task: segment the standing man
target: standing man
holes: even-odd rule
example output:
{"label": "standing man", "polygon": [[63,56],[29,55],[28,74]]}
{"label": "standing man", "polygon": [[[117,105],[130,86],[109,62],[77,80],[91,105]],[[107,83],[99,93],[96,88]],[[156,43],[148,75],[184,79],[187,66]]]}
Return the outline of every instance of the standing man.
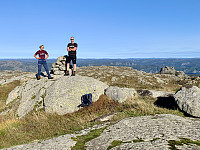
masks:
{"label": "standing man", "polygon": [[67,70],[65,74],[67,77],[69,74],[69,70],[70,62],[71,60],[74,66],[73,71],[71,76],[75,76],[76,68],[76,52],[78,45],[77,43],[74,43],[74,37],[71,37],[71,43],[68,43],[67,48],[68,54],[69,56],[67,58]]}
{"label": "standing man", "polygon": [[[49,56],[49,53],[48,55],[47,51],[44,50],[44,45],[40,45],[39,48],[41,49],[37,51],[34,55],[35,58],[38,59],[38,74],[36,76],[38,81],[40,79],[41,71],[41,69],[42,65],[43,65],[48,76],[48,79],[52,79],[54,78],[50,76],[52,75],[50,75],[46,61],[46,60]],[[39,55],[39,57],[36,57],[36,55]],[[46,57],[44,56],[47,55]]]}

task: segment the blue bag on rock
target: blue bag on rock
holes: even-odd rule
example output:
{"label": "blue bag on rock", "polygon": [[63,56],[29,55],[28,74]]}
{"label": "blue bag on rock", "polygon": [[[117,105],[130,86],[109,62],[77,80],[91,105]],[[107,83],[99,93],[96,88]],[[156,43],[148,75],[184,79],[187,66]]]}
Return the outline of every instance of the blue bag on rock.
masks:
{"label": "blue bag on rock", "polygon": [[90,93],[88,94],[82,95],[81,98],[81,104],[77,107],[83,107],[88,106],[92,104],[92,94]]}

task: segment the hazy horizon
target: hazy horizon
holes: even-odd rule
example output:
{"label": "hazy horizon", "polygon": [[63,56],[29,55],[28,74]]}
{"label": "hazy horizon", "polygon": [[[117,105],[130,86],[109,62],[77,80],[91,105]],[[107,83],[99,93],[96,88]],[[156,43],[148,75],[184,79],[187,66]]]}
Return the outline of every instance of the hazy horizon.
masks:
{"label": "hazy horizon", "polygon": [[[81,58],[77,57],[77,59],[200,59],[200,57],[173,57],[175,58],[171,57],[161,57],[163,58],[159,57],[161,58],[155,57],[157,58],[151,57],[147,58],[143,57],[145,58],[139,57],[141,58],[137,57],[139,58]],[[0,60],[8,59],[9,60],[13,60],[17,59],[15,60],[20,59],[31,59],[38,60],[36,59],[32,57],[33,58],[29,57],[31,58],[25,57],[23,58],[0,58]],[[49,58],[46,60],[51,59],[58,59],[56,58]]]}

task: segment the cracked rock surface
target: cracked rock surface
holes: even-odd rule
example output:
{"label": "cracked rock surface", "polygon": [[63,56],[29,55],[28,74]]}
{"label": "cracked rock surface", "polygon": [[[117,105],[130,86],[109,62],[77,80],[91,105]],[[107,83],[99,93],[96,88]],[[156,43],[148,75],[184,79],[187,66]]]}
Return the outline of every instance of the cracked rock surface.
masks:
{"label": "cracked rock surface", "polygon": [[[179,137],[180,138],[187,138],[193,141],[200,141],[200,119],[195,118],[185,118],[169,114],[160,114],[162,115],[150,116],[134,117],[121,120],[121,121],[109,127],[98,137],[86,143],[87,150],[102,150],[106,149],[110,146],[112,142],[117,140],[122,142],[121,145],[111,148],[114,150],[121,149],[125,150],[126,149],[153,149],[157,150],[158,149],[162,150],[165,149],[169,149],[169,140],[173,140],[180,141]],[[200,149],[200,146],[192,144],[187,145],[179,146],[180,149]],[[141,140],[139,143],[139,139]]]}
{"label": "cracked rock surface", "polygon": [[[110,148],[113,150],[119,150],[117,149],[124,150],[131,149],[136,150],[134,149],[145,150],[166,150],[170,149],[169,141],[172,140],[180,141],[180,138],[185,138],[189,139],[193,141],[200,141],[200,118],[189,118],[177,116],[169,114],[160,114],[153,116],[147,116],[133,117],[124,119],[117,123],[106,128],[100,136],[90,141],[85,144],[87,150],[106,150],[110,146],[113,141],[121,141],[120,145]],[[39,150],[43,149],[48,150],[50,149],[55,150],[68,150],[76,144],[76,140],[75,142],[71,137],[75,137],[88,134],[92,130],[102,128],[108,125],[108,123],[106,124],[96,125],[88,129],[83,130],[78,133],[72,134],[68,134],[53,138],[48,140],[40,141],[36,141],[32,143],[28,144],[20,145],[14,147],[3,149],[6,150],[21,150],[30,149]],[[194,144],[188,143],[190,144],[174,145],[179,149],[199,150],[200,146]]]}

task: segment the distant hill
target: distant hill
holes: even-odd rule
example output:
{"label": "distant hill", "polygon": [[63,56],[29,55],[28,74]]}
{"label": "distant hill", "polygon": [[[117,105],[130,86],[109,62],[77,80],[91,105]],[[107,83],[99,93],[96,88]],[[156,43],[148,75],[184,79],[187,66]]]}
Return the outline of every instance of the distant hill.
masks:
{"label": "distant hill", "polygon": [[[176,70],[180,71],[184,71],[186,73],[190,73],[194,74],[196,73],[200,73],[200,58],[147,58],[132,58],[130,59],[77,59],[77,65],[78,67],[87,66],[122,66],[131,67],[134,69],[140,70],[144,71],[148,73],[155,73],[161,70],[159,69],[166,66],[173,66]],[[37,72],[37,60],[35,59],[0,59],[0,70],[20,70],[26,72]],[[56,63],[56,59],[49,59],[47,60],[49,68],[50,70],[52,63]]]}

